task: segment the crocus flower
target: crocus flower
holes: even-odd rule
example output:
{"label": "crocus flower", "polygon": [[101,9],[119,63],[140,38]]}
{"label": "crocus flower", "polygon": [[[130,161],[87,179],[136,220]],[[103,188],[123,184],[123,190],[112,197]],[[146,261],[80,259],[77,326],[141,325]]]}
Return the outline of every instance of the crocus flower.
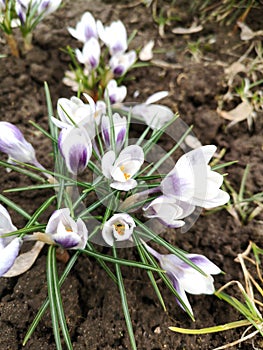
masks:
{"label": "crocus flower", "polygon": [[136,225],[132,217],[129,215],[125,213],[118,213],[116,214],[115,214],[107,221],[105,223],[102,230],[102,236],[106,243],[111,246],[113,245],[114,241],[123,241],[128,240],[131,236]]}
{"label": "crocus flower", "polygon": [[[76,222],[70,215],[70,210],[67,208],[63,208],[55,211],[51,216],[45,230],[46,234],[51,241],[65,249],[84,249],[86,245],[88,237],[88,231],[86,226],[82,219],[78,218]],[[44,236],[42,235],[43,240],[45,240]]]}
{"label": "crocus flower", "polygon": [[109,63],[112,73],[113,71],[114,76],[119,77],[125,74],[130,67],[135,63],[136,59],[136,52],[133,50],[123,54],[117,54],[111,57]]}
{"label": "crocus flower", "polygon": [[[189,311],[193,314],[191,306],[186,295],[186,292],[194,295],[205,294],[213,294],[215,290],[213,282],[214,280],[212,276],[220,273],[221,271],[216,265],[203,255],[193,254],[185,254],[185,257],[189,259],[193,263],[202,270],[206,275],[202,274],[185,262],[180,259],[174,254],[160,254],[144,242],[143,243],[145,247],[159,262],[162,269],[165,270],[175,289]],[[178,301],[179,305],[185,310],[184,306]]]}
{"label": "crocus flower", "polygon": [[[114,132],[115,140],[116,152],[119,152],[125,140],[126,131],[127,127],[127,121],[126,117],[121,117],[118,113],[114,113],[112,117],[113,121]],[[111,146],[110,133],[111,133],[110,128],[110,120],[108,116],[102,116],[101,124],[101,128],[103,140],[106,147],[108,150]]]}
{"label": "crocus flower", "polygon": [[69,27],[68,30],[71,35],[78,40],[84,43],[90,39],[93,38],[97,39],[98,37],[96,22],[93,16],[90,12],[85,12],[82,16],[80,21],[77,23],[76,28]]}
{"label": "crocus flower", "polygon": [[79,62],[83,64],[87,67],[88,70],[92,70],[96,68],[97,67],[99,63],[101,50],[100,51],[100,46],[97,39],[93,37],[86,41],[81,52],[78,48],[76,51],[76,56]]}
{"label": "crocus flower", "polygon": [[172,110],[166,106],[154,103],[158,101],[163,98],[164,98],[168,95],[168,91],[159,91],[150,96],[144,103],[139,104],[132,107],[132,114],[139,117],[143,119],[143,121],[153,129],[159,129],[163,126],[175,116]]}
{"label": "crocus flower", "polygon": [[101,21],[97,21],[97,28],[100,39],[102,40],[109,49],[110,55],[112,56],[116,54],[120,54],[124,53],[127,49],[128,45],[127,40],[127,34],[126,29],[122,21],[118,20],[111,23],[111,25],[109,26],[104,27]]}
{"label": "crocus flower", "polygon": [[74,126],[84,126],[88,132],[91,139],[95,136],[95,123],[99,125],[101,115],[106,113],[106,105],[104,101],[97,101],[96,104],[92,98],[88,94],[84,93],[84,97],[90,104],[85,104],[82,100],[74,96],[69,99],[63,98],[58,99],[57,106],[58,118],[59,116],[60,120],[53,117],[52,118],[53,123],[60,128],[66,128]]}
{"label": "crocus flower", "polygon": [[130,145],[123,149],[117,158],[117,160],[114,151],[110,151],[105,154],[102,159],[102,171],[105,177],[112,180],[111,187],[120,190],[124,191],[128,191],[132,189],[137,186],[137,181],[132,178],[138,171],[142,165],[144,161],[144,155],[143,151],[141,147],[137,145]]}
{"label": "crocus flower", "polygon": [[127,90],[126,86],[119,86],[118,88],[116,80],[113,79],[109,81],[105,89],[104,96],[104,97],[106,100],[108,96],[109,97],[110,103],[113,104],[122,102],[125,98],[127,94]]}
{"label": "crocus flower", "polygon": [[19,129],[14,125],[8,122],[2,121],[0,123],[0,151],[7,154],[10,162],[10,158],[17,161],[27,163],[33,164],[37,164],[36,156],[35,155],[35,151],[33,147],[30,143],[26,141],[23,135]]}
{"label": "crocus flower", "polygon": [[40,14],[44,16],[48,16],[47,15],[56,11],[60,5],[62,0],[40,0],[38,4],[38,9],[37,7],[38,14]]}
{"label": "crocus flower", "polygon": [[19,253],[20,248],[22,244],[22,239],[18,237],[11,236],[7,237],[2,237],[2,235],[11,232],[18,230],[13,224],[9,214],[5,208],[0,204],[0,277],[4,275],[13,265]]}
{"label": "crocus flower", "polygon": [[194,210],[195,206],[184,202],[176,201],[172,196],[165,196],[163,195],[158,197],[151,202],[147,205],[142,208],[145,212],[145,216],[149,218],[155,218],[159,220],[163,224],[168,227],[175,228],[181,227],[186,223],[181,219],[183,219],[190,215]]}
{"label": "crocus flower", "polygon": [[92,146],[90,138],[87,131],[82,127],[72,127],[68,128],[62,129],[59,135],[58,143],[59,149],[62,155],[65,160],[66,165],[69,172],[75,175],[84,171],[86,168],[92,152]]}
{"label": "crocus flower", "polygon": [[212,145],[206,145],[191,151],[183,155],[177,162],[175,166],[172,170],[161,182],[161,188],[164,195],[171,196],[181,201],[187,202],[192,205],[202,207],[207,209],[222,205],[228,202],[229,196],[226,192],[219,189],[223,182],[223,175],[211,170],[211,168],[208,164],[216,150],[216,146]]}

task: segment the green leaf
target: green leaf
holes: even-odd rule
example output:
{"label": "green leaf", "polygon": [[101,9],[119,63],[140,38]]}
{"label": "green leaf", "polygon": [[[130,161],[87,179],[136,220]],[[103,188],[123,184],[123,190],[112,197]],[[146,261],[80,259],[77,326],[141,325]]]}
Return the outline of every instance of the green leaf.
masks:
{"label": "green leaf", "polygon": [[62,347],[60,335],[59,321],[56,298],[55,285],[53,269],[54,269],[54,259],[56,259],[55,252],[56,252],[56,248],[54,246],[50,246],[48,251],[47,262],[47,279],[48,295],[50,303],[50,310],[52,322],[53,332],[57,349],[58,350],[63,350]]}
{"label": "green leaf", "polygon": [[[47,298],[42,305],[34,319],[27,332],[23,341],[23,346],[25,346],[25,345],[35,330],[37,326],[47,309],[50,304],[50,302],[48,298]],[[61,287],[65,280],[68,275],[75,264],[81,252],[77,251],[72,257],[68,263],[66,268],[63,273],[59,281],[59,287]]]}
{"label": "green leaf", "polygon": [[[132,323],[129,311],[126,293],[123,281],[120,265],[117,262],[115,265],[116,271],[116,275],[117,277],[119,290],[121,298],[122,306],[129,336],[131,345],[132,350],[137,350],[137,348],[133,330]],[[115,259],[118,259],[116,249],[117,248],[113,247],[113,255]]]}

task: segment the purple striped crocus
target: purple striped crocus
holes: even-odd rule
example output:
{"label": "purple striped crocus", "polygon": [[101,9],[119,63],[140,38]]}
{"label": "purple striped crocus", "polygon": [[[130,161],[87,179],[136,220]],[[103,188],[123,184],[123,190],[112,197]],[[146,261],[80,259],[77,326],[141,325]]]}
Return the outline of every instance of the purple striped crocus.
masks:
{"label": "purple striped crocus", "polygon": [[76,51],[76,56],[79,62],[85,65],[88,70],[92,70],[96,68],[97,68],[98,65],[100,60],[100,54],[101,52],[99,43],[97,39],[93,37],[86,41],[81,52],[78,48]]}
{"label": "purple striped crocus", "polygon": [[179,159],[174,167],[161,182],[161,189],[164,195],[173,197],[174,199],[188,203],[192,205],[202,207],[207,209],[216,207],[227,203],[229,199],[228,193],[220,189],[223,182],[223,175],[211,170],[211,168],[208,164],[216,150],[216,146],[212,145],[206,145],[191,151],[185,154]]}
{"label": "purple striped crocus", "polygon": [[[125,140],[127,125],[127,121],[126,117],[121,117],[118,113],[114,113],[112,117],[113,121],[113,127],[114,131],[115,141],[116,152],[118,153],[123,145]],[[104,115],[101,120],[101,127],[102,137],[105,145],[107,149],[113,148],[113,145],[111,145],[111,130],[110,119],[109,117]]]}
{"label": "purple striped crocus", "polygon": [[128,48],[127,35],[126,29],[122,21],[118,20],[113,22],[108,26],[104,27],[101,21],[97,21],[97,28],[100,39],[103,41],[108,48],[111,56],[124,53],[127,49]]}
{"label": "purple striped crocus", "polygon": [[[50,243],[48,239],[52,242],[59,245],[65,249],[84,249],[86,245],[88,237],[88,231],[86,226],[82,219],[78,218],[76,222],[71,216],[69,208],[61,208],[63,209],[56,210],[51,216],[46,227],[45,233],[48,237],[47,241]],[[41,237],[44,242],[44,236],[42,233]]]}
{"label": "purple striped crocus", "polygon": [[184,306],[177,300],[179,305],[186,311],[186,307],[190,313],[193,314],[191,306],[186,295],[186,292],[194,295],[205,294],[213,294],[215,290],[213,285],[214,280],[212,276],[220,273],[221,271],[216,265],[203,255],[195,254],[185,254],[185,257],[202,270],[204,274],[201,273],[185,262],[173,254],[161,254],[159,253],[144,242],[143,243],[146,249],[159,261],[161,268],[165,271],[173,286],[182,300],[185,306]]}
{"label": "purple striped crocus", "polygon": [[115,77],[119,77],[125,74],[130,67],[135,63],[136,59],[136,52],[133,50],[123,54],[117,54],[111,57],[109,63],[111,70]]}
{"label": "purple striped crocus", "polygon": [[104,99],[107,100],[108,97],[110,101],[111,105],[122,102],[125,98],[127,94],[127,90],[126,86],[118,86],[116,80],[113,79],[109,81],[105,89],[104,95]]}
{"label": "purple striped crocus", "polygon": [[92,144],[89,136],[87,131],[82,127],[71,127],[62,129],[59,135],[58,143],[59,149],[65,161],[67,168],[69,172],[75,175],[84,171],[86,168],[92,153]]}
{"label": "purple striped crocus", "polygon": [[180,201],[176,201],[173,197],[163,195],[158,197],[151,202],[147,205],[142,208],[144,209],[146,218],[156,218],[164,225],[171,228],[177,228],[181,227],[186,223],[182,220],[187,217],[194,211],[195,207],[192,205],[185,202]]}
{"label": "purple striped crocus", "polygon": [[85,12],[82,16],[80,21],[77,23],[76,28],[69,27],[68,30],[71,35],[78,40],[84,43],[93,38],[97,39],[98,38],[97,27],[96,22],[93,16],[90,12]]}
{"label": "purple striped crocus", "polygon": [[0,123],[0,151],[7,154],[9,156],[9,160],[11,159],[16,161],[33,164],[37,164],[38,163],[36,159],[35,151],[33,147],[30,143],[26,141],[21,131],[14,125],[8,122],[2,121]]}

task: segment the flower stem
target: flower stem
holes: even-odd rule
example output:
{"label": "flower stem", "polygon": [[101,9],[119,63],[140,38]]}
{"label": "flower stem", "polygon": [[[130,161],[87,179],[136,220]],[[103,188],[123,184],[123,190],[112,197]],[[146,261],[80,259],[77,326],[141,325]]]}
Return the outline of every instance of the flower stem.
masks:
{"label": "flower stem", "polygon": [[14,34],[6,34],[6,39],[11,51],[11,54],[15,57],[19,58],[20,56],[18,47],[17,42],[13,35]]}

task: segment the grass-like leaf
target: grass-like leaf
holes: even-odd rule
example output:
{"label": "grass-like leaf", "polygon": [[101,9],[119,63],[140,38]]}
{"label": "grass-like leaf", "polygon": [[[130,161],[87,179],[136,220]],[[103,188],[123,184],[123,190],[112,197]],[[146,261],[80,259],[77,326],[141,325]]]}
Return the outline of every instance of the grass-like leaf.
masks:
{"label": "grass-like leaf", "polygon": [[[125,319],[132,349],[137,350],[137,348],[134,334],[130,315],[129,310],[126,293],[120,266],[118,262],[115,265],[116,271],[116,275],[117,277],[119,290]],[[114,246],[113,249],[113,255],[115,259],[118,259],[117,254],[116,248]]]}

